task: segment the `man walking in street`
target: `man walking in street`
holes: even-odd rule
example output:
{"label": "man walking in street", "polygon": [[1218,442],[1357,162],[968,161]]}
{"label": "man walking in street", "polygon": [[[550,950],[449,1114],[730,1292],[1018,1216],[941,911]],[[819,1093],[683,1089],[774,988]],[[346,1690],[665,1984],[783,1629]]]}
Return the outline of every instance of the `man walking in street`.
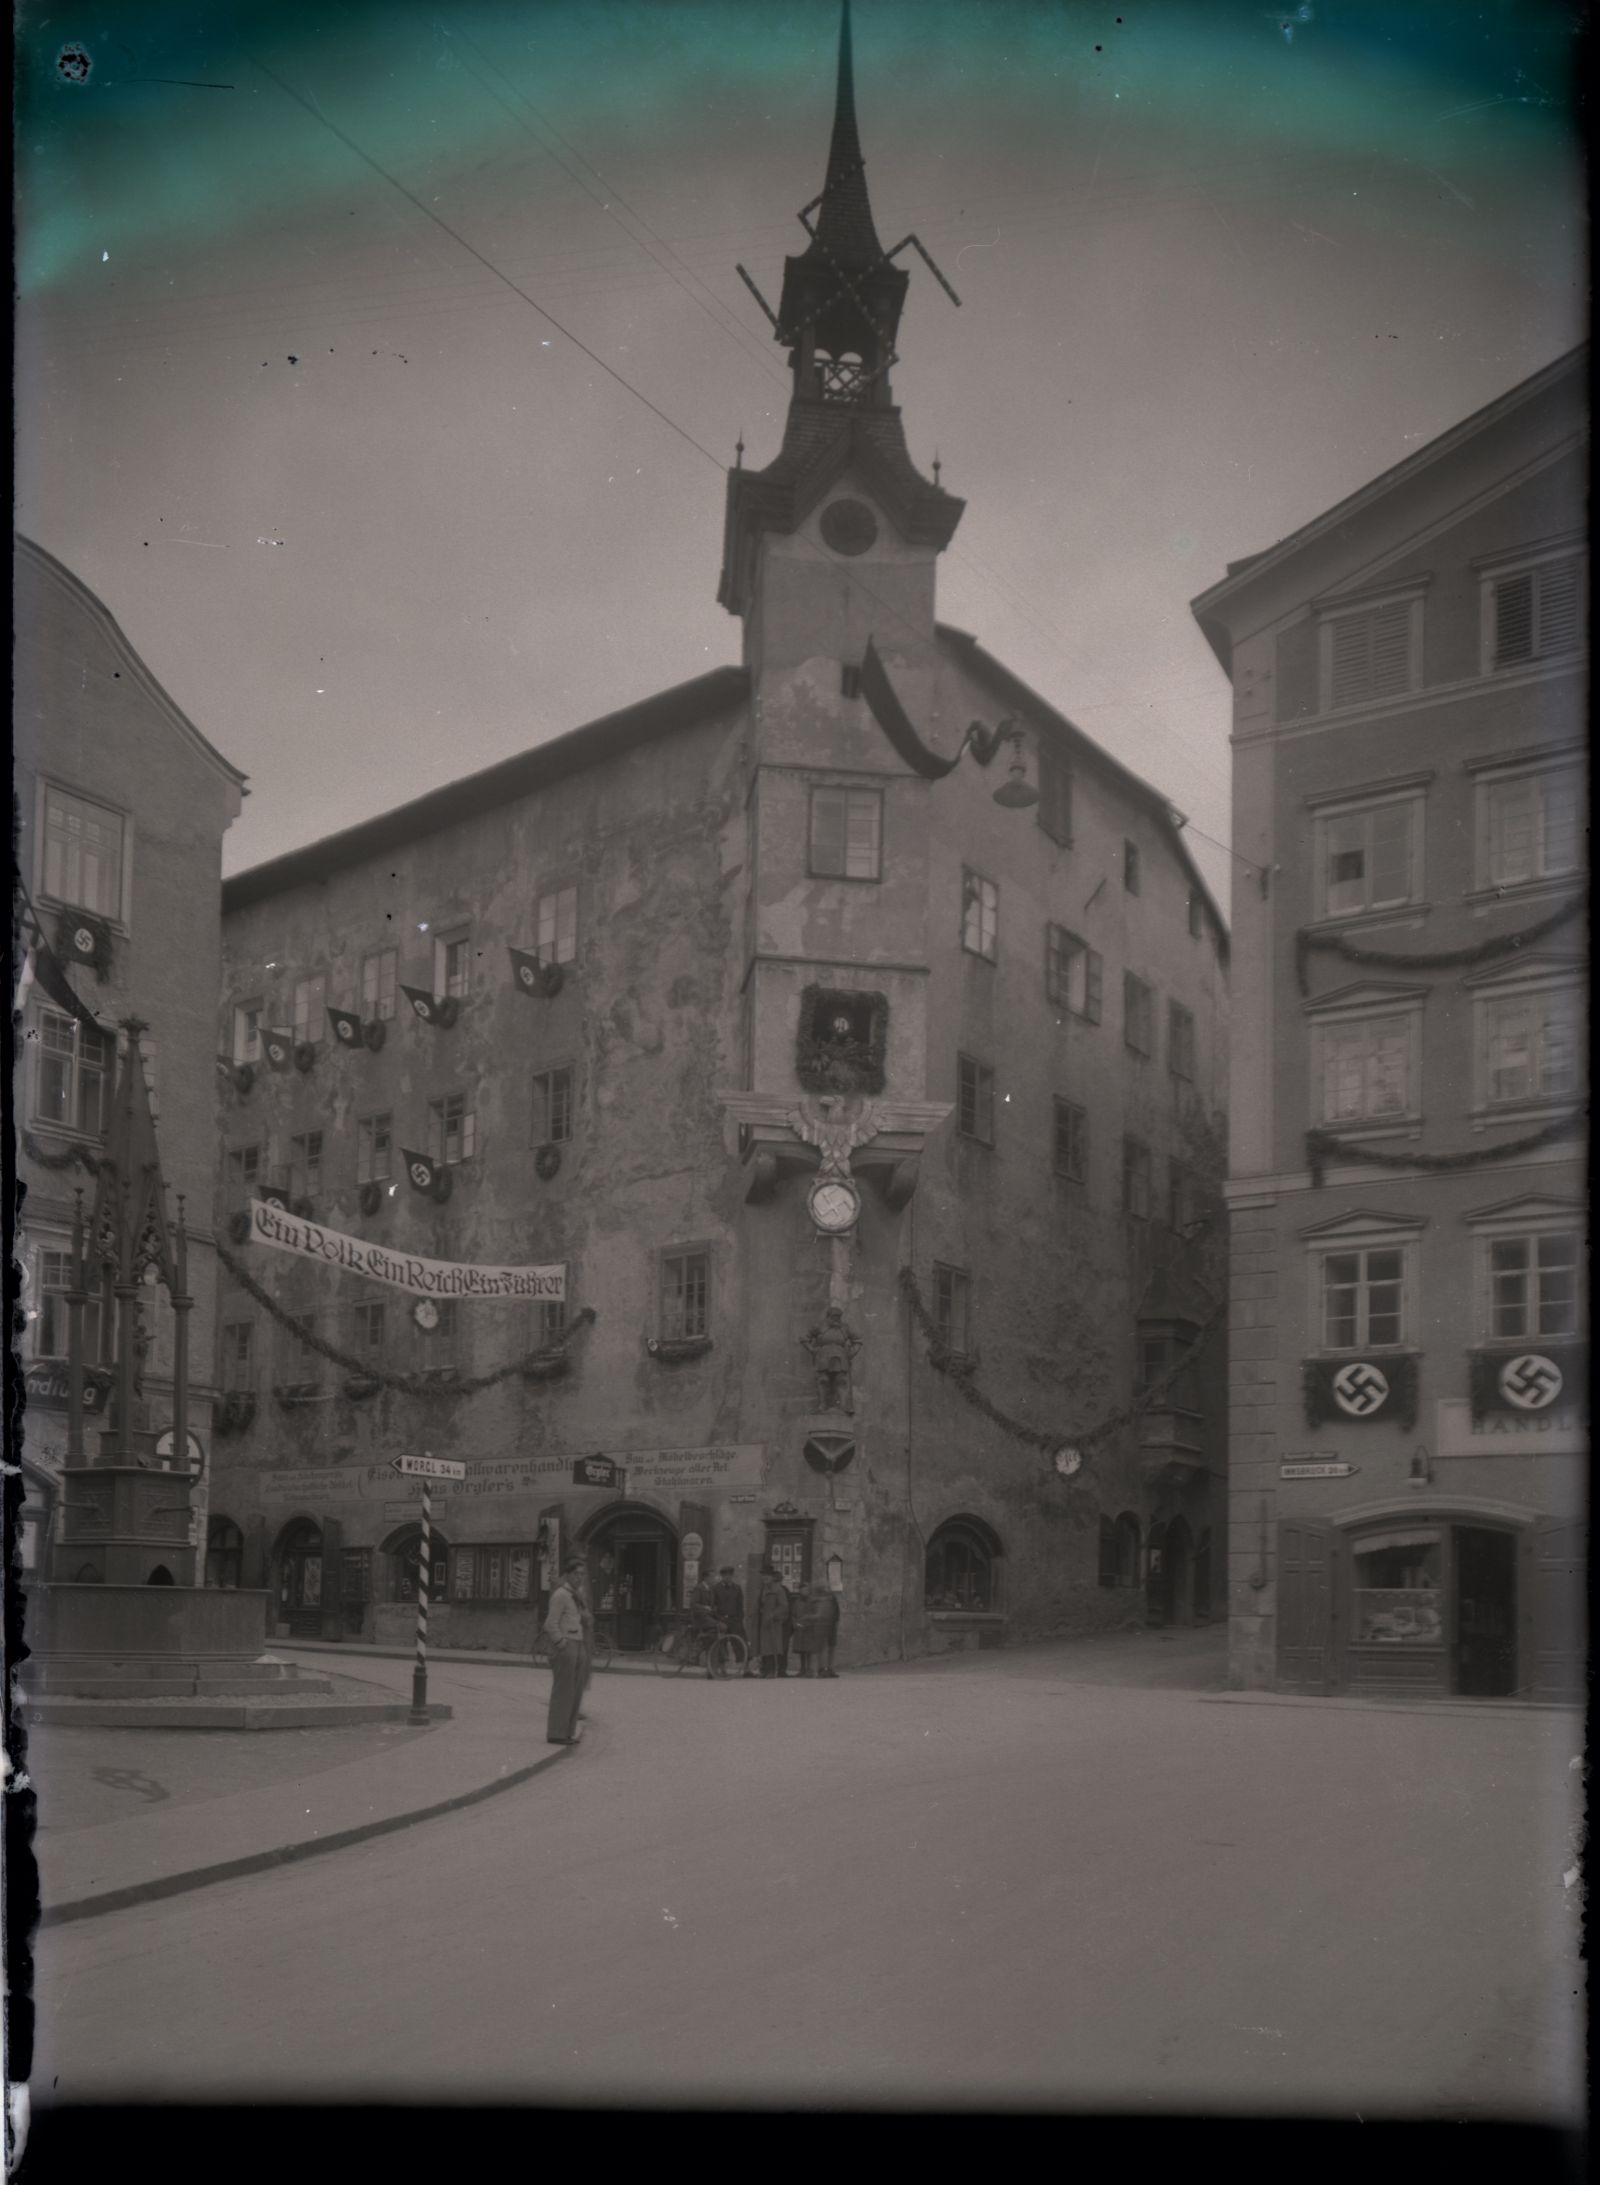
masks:
{"label": "man walking in street", "polygon": [[834,1666],[834,1653],[841,1612],[838,1594],[828,1587],[818,1588],[814,1601],[818,1639],[818,1675],[823,1678],[837,1678],[837,1672]]}
{"label": "man walking in street", "polygon": [[582,1736],[577,1719],[587,1670],[583,1615],[580,1605],[582,1558],[570,1557],[564,1565],[560,1580],[552,1592],[544,1628],[552,1654],[552,1685],[547,1724],[547,1743],[573,1744]]}
{"label": "man walking in street", "polygon": [[790,1597],[771,1563],[762,1566],[757,1607],[757,1634],[761,1676],[766,1677],[786,1675]]}
{"label": "man walking in street", "polygon": [[746,1665],[743,1674],[749,1676],[755,1673],[749,1658],[748,1635],[746,1631],[743,1588],[736,1582],[734,1565],[725,1565],[720,1568],[712,1596],[714,1611],[721,1630],[737,1637],[746,1644]]}
{"label": "man walking in street", "polygon": [[818,1604],[808,1583],[802,1581],[796,1590],[793,1603],[793,1641],[800,1658],[799,1674],[804,1678],[812,1678],[816,1672],[816,1652],[821,1639],[817,1618]]}

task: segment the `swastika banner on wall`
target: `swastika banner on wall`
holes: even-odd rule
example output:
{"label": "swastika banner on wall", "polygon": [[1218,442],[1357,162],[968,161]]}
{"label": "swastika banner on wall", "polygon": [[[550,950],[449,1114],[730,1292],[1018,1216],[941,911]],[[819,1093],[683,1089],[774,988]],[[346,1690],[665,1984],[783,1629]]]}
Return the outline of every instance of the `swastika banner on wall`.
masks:
{"label": "swastika banner on wall", "polygon": [[565,1299],[566,1264],[543,1266],[488,1266],[434,1261],[331,1229],[261,1199],[250,1200],[251,1240],[357,1274],[418,1295],[449,1298]]}

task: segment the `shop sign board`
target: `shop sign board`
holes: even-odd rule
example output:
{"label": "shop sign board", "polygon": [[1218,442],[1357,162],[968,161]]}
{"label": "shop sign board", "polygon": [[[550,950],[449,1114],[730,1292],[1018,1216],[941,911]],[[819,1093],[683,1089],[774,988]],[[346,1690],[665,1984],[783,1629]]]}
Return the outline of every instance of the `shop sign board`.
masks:
{"label": "shop sign board", "polygon": [[[681,1495],[760,1486],[764,1444],[748,1444],[675,1449],[605,1451],[614,1474],[624,1472],[630,1490],[657,1494],[668,1500]],[[383,1464],[287,1468],[259,1474],[259,1494],[262,1507],[300,1506],[312,1510],[348,1503],[390,1503],[396,1498],[396,1466],[393,1460]],[[434,1498],[436,1508],[445,1501],[458,1506],[502,1497],[549,1492],[574,1483],[575,1465],[581,1460],[570,1453],[464,1463],[461,1478],[451,1474]],[[420,1500],[420,1479],[410,1491]]]}
{"label": "shop sign board", "polygon": [[1554,1455],[1586,1455],[1589,1445],[1588,1426],[1578,1403],[1556,1404],[1544,1410],[1488,1413],[1474,1421],[1469,1399],[1438,1399],[1436,1406],[1435,1454],[1444,1457]]}

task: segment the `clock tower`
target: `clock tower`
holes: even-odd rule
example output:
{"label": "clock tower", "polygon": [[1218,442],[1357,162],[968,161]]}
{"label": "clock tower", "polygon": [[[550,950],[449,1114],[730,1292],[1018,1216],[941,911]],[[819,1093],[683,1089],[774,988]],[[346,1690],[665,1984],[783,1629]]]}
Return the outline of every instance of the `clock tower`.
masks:
{"label": "clock tower", "polygon": [[890,383],[909,272],[896,262],[909,248],[920,252],[953,301],[958,301],[913,235],[886,251],[879,237],[867,189],[855,104],[849,0],[843,1],[834,120],[823,190],[799,215],[807,245],[786,259],[778,308],[773,311],[743,267],[739,268],[788,354],[792,391],[781,450],[764,469],[729,473],[720,601],[745,624],[745,661],[757,681],[819,658],[858,665],[871,635],[881,656],[926,672],[933,642],[935,562],[956,529],[964,504],[915,468]]}

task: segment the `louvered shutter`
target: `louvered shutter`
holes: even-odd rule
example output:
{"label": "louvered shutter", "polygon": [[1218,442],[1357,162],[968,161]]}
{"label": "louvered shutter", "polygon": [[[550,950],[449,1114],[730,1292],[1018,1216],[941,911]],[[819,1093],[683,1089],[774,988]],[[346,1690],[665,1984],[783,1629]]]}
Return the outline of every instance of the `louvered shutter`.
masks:
{"label": "louvered shutter", "polygon": [[1404,694],[1411,686],[1411,602],[1401,600],[1336,619],[1332,625],[1330,703],[1335,707],[1367,703]]}
{"label": "louvered shutter", "polygon": [[1533,573],[1528,572],[1500,581],[1495,587],[1495,665],[1499,667],[1532,659],[1534,648],[1533,606]]}
{"label": "louvered shutter", "polygon": [[1575,650],[1579,642],[1580,593],[1578,560],[1574,559],[1545,565],[1536,572],[1538,580],[1538,653],[1542,658]]}
{"label": "louvered shutter", "polygon": [[1087,1021],[1100,1023],[1102,1015],[1103,959],[1097,951],[1086,950],[1085,1003],[1084,1015]]}

